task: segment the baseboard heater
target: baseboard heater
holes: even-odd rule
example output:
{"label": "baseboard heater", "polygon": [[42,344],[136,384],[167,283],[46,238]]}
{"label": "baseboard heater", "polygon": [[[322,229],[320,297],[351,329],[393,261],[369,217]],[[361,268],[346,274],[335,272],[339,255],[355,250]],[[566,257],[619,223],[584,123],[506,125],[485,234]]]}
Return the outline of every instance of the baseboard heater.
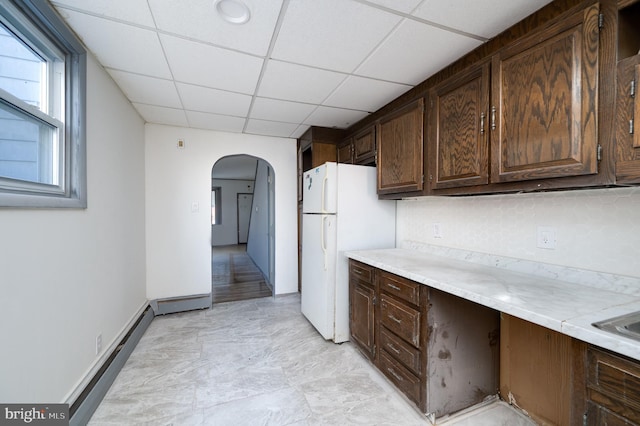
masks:
{"label": "baseboard heater", "polygon": [[211,292],[206,294],[202,294],[187,296],[152,300],[150,303],[156,315],[161,315],[196,310],[207,309],[211,307],[212,303],[212,296]]}
{"label": "baseboard heater", "polygon": [[154,317],[154,312],[151,306],[148,306],[113,351],[109,357],[69,408],[70,422],[70,426],[81,425],[86,425],[106,394],[112,384]]}

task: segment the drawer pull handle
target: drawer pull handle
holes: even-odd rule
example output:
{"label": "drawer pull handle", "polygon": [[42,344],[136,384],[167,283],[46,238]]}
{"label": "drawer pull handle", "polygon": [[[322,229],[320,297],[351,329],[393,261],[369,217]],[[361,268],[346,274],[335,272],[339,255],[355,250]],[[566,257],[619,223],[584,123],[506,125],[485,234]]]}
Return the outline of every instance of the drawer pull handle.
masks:
{"label": "drawer pull handle", "polygon": [[401,290],[400,287],[397,286],[392,284],[387,284],[388,286],[389,287],[397,291],[400,291]]}
{"label": "drawer pull handle", "polygon": [[402,377],[395,372],[392,368],[387,368],[387,372],[394,377],[399,381],[404,381]]}
{"label": "drawer pull handle", "polygon": [[355,269],[351,270],[356,274],[358,275],[362,275],[362,271]]}
{"label": "drawer pull handle", "polygon": [[398,324],[399,324],[403,321],[390,314],[388,316],[389,320],[390,319]]}
{"label": "drawer pull handle", "polygon": [[388,343],[387,346],[390,350],[399,355],[401,351],[396,348],[390,343]]}

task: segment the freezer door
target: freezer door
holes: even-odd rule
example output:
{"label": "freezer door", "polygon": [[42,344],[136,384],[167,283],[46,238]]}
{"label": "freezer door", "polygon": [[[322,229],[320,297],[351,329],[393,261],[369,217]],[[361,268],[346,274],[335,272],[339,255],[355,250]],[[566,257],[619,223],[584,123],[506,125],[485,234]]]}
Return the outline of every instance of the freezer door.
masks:
{"label": "freezer door", "polygon": [[303,314],[314,326],[325,339],[334,340],[335,312],[335,279],[336,257],[336,215],[303,214],[302,256],[301,310]]}
{"label": "freezer door", "polygon": [[303,213],[318,213],[322,214],[329,213],[336,213],[337,197],[336,193],[337,185],[337,163],[329,162],[304,173],[303,184]]}

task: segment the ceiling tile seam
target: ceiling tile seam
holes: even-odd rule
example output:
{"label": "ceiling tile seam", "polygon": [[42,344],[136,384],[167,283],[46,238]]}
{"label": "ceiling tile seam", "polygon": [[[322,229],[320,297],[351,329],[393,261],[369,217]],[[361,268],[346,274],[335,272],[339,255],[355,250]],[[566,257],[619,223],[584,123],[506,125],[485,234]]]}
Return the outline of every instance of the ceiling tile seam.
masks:
{"label": "ceiling tile seam", "polygon": [[[307,129],[308,131],[309,126],[308,125],[304,125],[300,123],[294,131],[289,134],[289,138],[297,139],[300,136],[305,133]],[[298,134],[298,136],[294,136],[297,134]],[[299,130],[300,128],[300,132]]]}
{"label": "ceiling tile seam", "polygon": [[[51,0],[51,3],[58,9],[67,10],[105,20],[146,30],[154,31],[158,31],[157,27],[152,27],[145,25],[110,16],[94,12],[84,9],[59,3],[55,1]],[[147,7],[149,7],[149,11],[151,15],[155,26],[155,20],[153,16],[150,8],[147,2]]]}
{"label": "ceiling tile seam", "polygon": [[[372,3],[366,0],[351,0],[361,4],[403,17],[407,19],[431,26],[445,31],[450,32],[466,37],[478,40],[484,43],[488,41],[488,38],[475,34],[470,33],[451,27],[418,17],[411,14],[407,14],[400,11],[388,8],[384,6]],[[412,14],[419,6],[413,9]]]}
{"label": "ceiling tile seam", "polygon": [[151,75],[133,71],[123,69],[114,67],[104,67],[105,70],[110,71],[115,71],[127,74],[130,74],[142,77],[146,77],[167,82],[174,82],[178,84],[183,84],[196,87],[215,90],[227,93],[245,96],[253,96],[249,93],[236,91],[211,86],[207,86],[200,84],[195,84],[191,82],[184,81],[176,79],[170,79]]}
{"label": "ceiling tile seam", "polygon": [[[226,93],[244,96],[253,96],[247,93],[240,92],[209,86],[200,85],[178,80],[173,80],[165,78],[152,76],[145,74],[120,69],[112,67],[104,67],[108,71],[115,71],[154,79],[197,87],[205,89],[215,90]],[[303,101],[294,101],[289,99],[266,96],[262,96],[254,95],[253,99],[261,99],[284,102],[316,107],[321,106],[339,109],[371,113],[371,111],[361,109],[314,103]],[[135,101],[135,103],[150,106],[157,106],[165,108],[175,108],[145,102]],[[369,80],[387,82],[384,80],[361,76],[356,76]],[[405,86],[409,89],[414,86],[403,83],[388,82],[391,83]],[[275,120],[269,120],[272,121],[290,124],[300,124],[298,123]],[[231,117],[240,118],[245,117],[233,115],[217,114]],[[196,112],[208,112],[183,108],[187,111]],[[258,119],[251,116],[249,112],[246,116],[251,119]],[[176,87],[176,88],[179,97],[181,91]],[[350,74],[342,73],[347,76],[351,76]],[[182,99],[180,99],[183,106]]]}
{"label": "ceiling tile seam", "polygon": [[[159,33],[156,30],[155,33],[156,37],[160,46],[160,48],[170,74],[172,83],[178,97],[187,125],[191,126],[192,124],[186,111],[184,102],[180,92],[177,87],[175,79],[175,75],[172,68],[169,60],[166,53],[165,48]],[[147,0],[147,6],[155,27],[157,30],[157,24],[155,16],[151,7]]]}
{"label": "ceiling tile seam", "polygon": [[[348,74],[349,76],[354,75],[354,72],[358,70],[380,47],[396,30],[404,21],[404,19],[400,19],[379,43],[369,51],[369,52],[363,59],[360,63],[356,65],[352,71]],[[319,103],[319,107],[321,105],[327,107],[331,107],[325,104],[330,97],[346,84],[348,77],[346,77]],[[317,108],[312,112],[314,112],[319,108]],[[371,113],[369,110],[365,112]],[[305,120],[309,118],[308,115]],[[357,77],[364,78],[359,76]]]}
{"label": "ceiling tile seam", "polygon": [[[338,74],[342,74],[348,77],[352,76],[369,80],[393,84],[404,85],[404,86],[413,87],[413,85],[404,82],[400,82],[381,78],[374,77],[358,74],[354,71],[355,72],[348,72],[336,70],[328,68],[320,67],[286,60],[273,58],[269,58],[269,61],[278,62],[302,67],[310,69],[318,70]],[[360,67],[360,63],[359,65],[356,67]]]}
{"label": "ceiling tile seam", "polygon": [[263,57],[263,61],[256,85],[254,89],[243,128],[243,133],[246,132],[258,92],[266,71],[271,56],[281,29],[289,4],[289,0],[283,0],[280,10],[265,57]]}
{"label": "ceiling tile seam", "polygon": [[[73,11],[85,15],[133,27],[140,29],[154,32],[160,35],[165,35],[196,43],[203,44],[212,47],[254,57],[255,58],[264,59],[266,55],[261,55],[222,45],[191,37],[181,34],[161,29],[156,26],[152,27],[145,25],[105,15],[100,14],[86,10],[57,3],[53,3],[59,7],[57,8]],[[151,8],[149,8],[152,18],[155,22]]]}

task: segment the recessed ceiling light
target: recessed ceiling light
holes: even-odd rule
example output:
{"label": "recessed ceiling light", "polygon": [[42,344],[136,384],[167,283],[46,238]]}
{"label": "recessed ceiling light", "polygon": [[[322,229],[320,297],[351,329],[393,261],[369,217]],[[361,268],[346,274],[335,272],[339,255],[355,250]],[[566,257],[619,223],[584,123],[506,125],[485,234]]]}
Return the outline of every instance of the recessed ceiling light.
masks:
{"label": "recessed ceiling light", "polygon": [[244,2],[240,0],[218,0],[216,4],[216,10],[222,18],[228,22],[236,24],[243,24],[249,21],[251,14],[250,10]]}

